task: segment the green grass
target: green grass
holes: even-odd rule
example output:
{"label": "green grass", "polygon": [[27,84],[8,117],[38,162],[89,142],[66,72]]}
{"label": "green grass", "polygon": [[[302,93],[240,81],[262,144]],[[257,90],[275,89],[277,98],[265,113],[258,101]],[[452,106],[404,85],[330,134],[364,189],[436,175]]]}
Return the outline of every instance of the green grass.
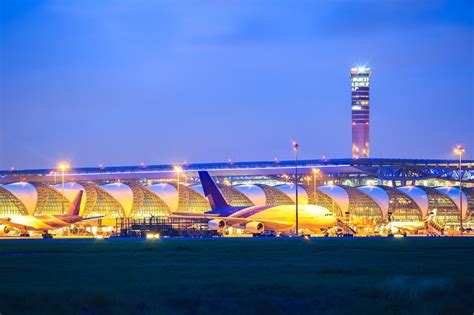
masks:
{"label": "green grass", "polygon": [[381,238],[325,239],[320,238],[307,241],[300,239],[132,240],[96,240],[0,241],[0,314],[121,314],[140,313],[163,314],[316,314],[472,314],[474,310],[474,238],[413,238],[397,239]]}

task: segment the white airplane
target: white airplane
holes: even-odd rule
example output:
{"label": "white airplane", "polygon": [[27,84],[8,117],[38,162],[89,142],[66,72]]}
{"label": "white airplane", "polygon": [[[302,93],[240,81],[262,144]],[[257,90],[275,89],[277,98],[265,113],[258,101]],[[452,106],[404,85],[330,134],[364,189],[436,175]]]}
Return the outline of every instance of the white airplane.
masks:
{"label": "white airplane", "polygon": [[420,221],[400,222],[392,221],[385,226],[385,230],[390,234],[394,235],[395,234],[407,235],[407,233],[412,233],[427,229],[429,224],[433,224],[437,230],[438,229],[442,234],[442,227],[437,224],[434,220],[437,210],[433,209],[429,216],[424,220]]}
{"label": "white airplane", "polygon": [[20,236],[30,236],[30,232],[42,232],[43,238],[53,238],[49,231],[61,228],[86,220],[93,220],[102,218],[104,216],[85,217],[79,216],[80,205],[82,198],[83,192],[81,189],[76,197],[67,211],[67,213],[63,215],[50,215],[46,214],[13,216],[5,218],[0,218],[0,235],[7,235],[14,231],[19,232]]}
{"label": "white airplane", "polygon": [[[246,232],[256,234],[262,233],[266,230],[271,231],[289,233],[295,230],[295,205],[267,206],[233,207],[229,205],[222,193],[206,171],[200,171],[199,175],[204,192],[210,203],[212,210],[203,214],[199,214],[186,212],[174,212],[173,216],[188,217],[209,218],[208,227],[213,230],[222,230],[230,226],[244,229]],[[329,210],[323,207],[314,205],[300,205],[298,217],[299,225],[300,230],[307,231],[315,233],[326,230],[337,225],[337,219]]]}

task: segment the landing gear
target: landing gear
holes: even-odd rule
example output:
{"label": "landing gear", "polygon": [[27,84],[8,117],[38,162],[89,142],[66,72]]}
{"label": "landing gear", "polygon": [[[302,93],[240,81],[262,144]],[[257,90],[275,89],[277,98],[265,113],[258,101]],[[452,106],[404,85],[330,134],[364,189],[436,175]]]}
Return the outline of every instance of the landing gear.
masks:
{"label": "landing gear", "polygon": [[52,239],[53,237],[53,235],[49,234],[46,230],[42,235],[43,239]]}
{"label": "landing gear", "polygon": [[22,237],[30,237],[30,234],[27,232],[22,232],[22,234],[21,232],[19,236]]}

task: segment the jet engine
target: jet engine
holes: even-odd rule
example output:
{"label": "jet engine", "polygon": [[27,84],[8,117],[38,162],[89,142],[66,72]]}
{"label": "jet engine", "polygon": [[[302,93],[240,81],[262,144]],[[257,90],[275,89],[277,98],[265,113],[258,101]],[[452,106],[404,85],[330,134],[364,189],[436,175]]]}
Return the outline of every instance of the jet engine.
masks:
{"label": "jet engine", "polygon": [[5,225],[0,225],[0,234],[6,235],[7,234],[11,231],[9,227]]}
{"label": "jet engine", "polygon": [[213,219],[208,222],[208,226],[210,230],[221,230],[225,228],[226,226],[226,224],[224,220],[218,219]]}
{"label": "jet engine", "polygon": [[245,226],[245,230],[246,232],[255,234],[264,232],[264,224],[260,222],[258,222],[253,221],[248,223]]}

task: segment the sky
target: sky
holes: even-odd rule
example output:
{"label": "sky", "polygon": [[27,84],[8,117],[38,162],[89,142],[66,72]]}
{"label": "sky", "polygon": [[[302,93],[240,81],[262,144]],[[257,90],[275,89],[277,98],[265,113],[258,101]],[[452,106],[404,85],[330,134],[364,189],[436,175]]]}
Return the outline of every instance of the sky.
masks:
{"label": "sky", "polygon": [[456,158],[451,151],[455,145],[462,144],[466,148],[465,158],[474,159],[474,1],[408,0],[344,0],[324,1],[286,0],[224,1],[152,0],[120,1],[104,0],[60,1],[0,0],[0,169],[53,168],[61,161],[68,161],[73,167],[106,165],[169,164],[198,162],[283,160],[292,158],[291,140],[300,142],[299,158],[306,159],[351,157],[351,85],[349,73],[351,67],[365,65],[371,68],[371,158]]}

